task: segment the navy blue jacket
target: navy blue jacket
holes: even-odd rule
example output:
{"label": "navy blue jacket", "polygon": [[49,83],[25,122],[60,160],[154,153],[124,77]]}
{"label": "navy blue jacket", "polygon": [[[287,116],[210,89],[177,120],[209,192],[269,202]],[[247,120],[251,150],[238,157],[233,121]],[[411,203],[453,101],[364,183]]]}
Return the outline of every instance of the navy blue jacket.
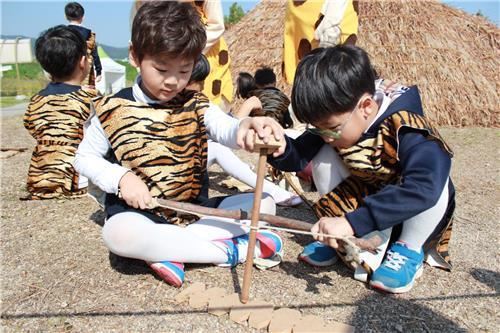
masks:
{"label": "navy blue jacket", "polygon": [[[451,157],[436,141],[427,139],[423,131],[401,130],[399,134],[399,161],[398,170],[400,170],[401,182],[397,184],[388,184],[377,193],[364,198],[364,205],[345,215],[355,232],[356,236],[360,237],[374,230],[383,230],[399,224],[412,217],[432,207],[436,204],[449,177],[451,166]],[[325,143],[319,136],[306,132],[294,140],[286,136],[287,147],[283,155],[277,158],[268,157],[269,163],[279,170],[288,171],[301,171]],[[389,106],[382,117],[376,121],[360,139],[360,141],[377,135],[380,124],[390,115],[403,110],[423,115],[420,96],[416,87],[411,87],[409,90],[396,99]],[[449,199],[454,201],[454,188],[450,179],[449,186]]]}
{"label": "navy blue jacket", "polygon": [[[102,70],[102,66],[100,60],[97,50],[97,42],[93,50],[91,50],[91,54],[93,58],[93,62],[95,70],[97,76],[101,75]],[[90,38],[91,34],[91,30],[79,25],[70,24],[69,27],[79,32],[80,34],[84,39],[86,41]]]}

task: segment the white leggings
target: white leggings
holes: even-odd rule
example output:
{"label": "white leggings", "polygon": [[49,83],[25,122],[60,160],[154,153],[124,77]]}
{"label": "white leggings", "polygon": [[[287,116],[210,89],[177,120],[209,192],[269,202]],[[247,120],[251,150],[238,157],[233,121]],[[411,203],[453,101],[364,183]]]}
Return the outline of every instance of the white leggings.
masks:
{"label": "white leggings", "polygon": [[[256,174],[251,170],[250,166],[239,159],[231,149],[216,142],[208,139],[208,157],[207,168],[216,163],[227,173],[231,176],[251,187],[256,187]],[[293,194],[267,180],[264,180],[263,192],[267,193],[272,196],[275,201],[279,203],[288,199],[293,196]]]}
{"label": "white leggings", "polygon": [[[170,261],[188,263],[210,263],[219,264],[227,262],[228,258],[224,249],[216,245],[212,240],[229,239],[249,232],[248,228],[222,222],[225,218],[213,217],[205,217],[185,228],[169,224],[157,224],[145,216],[134,212],[124,212],[112,216],[106,222],[102,230],[104,242],[111,252],[121,256],[155,262],[160,261]],[[247,193],[226,198],[220,203],[219,208],[230,209],[240,209],[251,211],[253,203],[253,193]],[[263,195],[260,212],[274,215],[276,210],[274,200],[268,195]]]}

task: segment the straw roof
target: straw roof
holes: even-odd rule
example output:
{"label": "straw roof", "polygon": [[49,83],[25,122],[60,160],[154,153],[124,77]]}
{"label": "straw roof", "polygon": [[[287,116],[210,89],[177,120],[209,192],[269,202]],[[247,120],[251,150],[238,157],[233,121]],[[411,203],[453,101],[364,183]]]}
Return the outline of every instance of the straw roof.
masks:
{"label": "straw roof", "polygon": [[[432,0],[367,1],[359,1],[360,26],[357,44],[367,50],[380,76],[410,85],[417,84],[420,90],[427,115],[439,125],[464,126],[481,126],[500,127],[500,105],[499,101],[500,81],[500,29],[483,18],[469,14]],[[245,16],[242,20],[227,31],[225,37],[229,47],[232,60],[232,72],[234,79],[240,71],[253,72],[263,64],[272,67],[281,79],[281,69],[285,5],[284,1],[268,1],[264,0]],[[278,84],[285,92],[290,93],[290,88],[282,79]]]}

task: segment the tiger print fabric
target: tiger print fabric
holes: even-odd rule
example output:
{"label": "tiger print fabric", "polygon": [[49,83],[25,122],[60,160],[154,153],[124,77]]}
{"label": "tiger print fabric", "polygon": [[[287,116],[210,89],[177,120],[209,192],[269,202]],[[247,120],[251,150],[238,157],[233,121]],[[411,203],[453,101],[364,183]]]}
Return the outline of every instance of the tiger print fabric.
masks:
{"label": "tiger print fabric", "polygon": [[90,115],[90,100],[97,95],[94,90],[87,90],[81,89],[71,93],[45,96],[37,95],[33,96],[28,107],[23,120],[26,129],[37,142],[33,152],[27,178],[27,189],[31,195],[23,199],[47,199],[61,197],[69,197],[78,196],[86,193],[86,189],[78,189],[79,176],[72,166],[77,148],[83,137],[83,125]]}
{"label": "tiger print fabric", "polygon": [[94,86],[95,84],[95,73],[93,68],[94,60],[93,56],[92,55],[92,51],[96,46],[96,36],[94,32],[91,32],[89,39],[86,41],[87,47],[87,62],[89,63],[89,67],[90,69],[88,74],[85,78],[82,83],[83,85],[87,85]]}
{"label": "tiger print fabric", "polygon": [[[373,138],[368,138],[349,148],[337,150],[339,155],[349,169],[351,176],[345,180],[329,193],[320,198],[313,207],[318,217],[327,216],[340,217],[355,210],[364,204],[364,197],[378,192],[385,186],[391,184],[397,184],[400,180],[398,153],[398,136],[400,131],[405,130],[417,131],[425,134],[427,139],[437,141],[447,153],[452,156],[452,151],[429,121],[420,115],[405,111],[401,111],[391,115],[381,123],[377,136]],[[445,226],[428,244],[433,244],[439,254],[449,266],[444,268],[450,269],[448,249],[448,245],[451,234],[453,206],[445,215],[446,222]]]}
{"label": "tiger print fabric", "polygon": [[96,113],[109,140],[116,158],[121,165],[130,169],[144,181],[150,190],[152,196],[180,201],[191,201],[199,195],[203,184],[203,176],[206,170],[207,156],[207,136],[204,121],[204,114],[208,104],[208,99],[202,94],[191,92],[186,92],[163,106],[152,106],[116,97],[104,97],[96,102]]}

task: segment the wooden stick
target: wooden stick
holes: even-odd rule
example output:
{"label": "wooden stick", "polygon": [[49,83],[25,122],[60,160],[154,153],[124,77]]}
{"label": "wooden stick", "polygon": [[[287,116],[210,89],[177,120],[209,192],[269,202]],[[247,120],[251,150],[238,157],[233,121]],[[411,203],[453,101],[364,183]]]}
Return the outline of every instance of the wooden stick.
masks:
{"label": "wooden stick", "polygon": [[[150,208],[160,207],[199,216],[215,216],[228,218],[238,220],[251,220],[253,213],[243,210],[229,210],[218,208],[214,208],[206,207],[184,202],[179,202],[171,200],[156,198],[156,205],[153,201],[153,205]],[[263,213],[258,214],[258,220],[264,221],[276,226],[286,227],[299,230],[309,231],[313,224],[290,218],[272,215]]]}
{"label": "wooden stick", "polygon": [[260,207],[262,195],[264,176],[265,178],[268,149],[266,148],[260,148],[258,164],[256,185],[254,194],[252,211],[251,226],[249,237],[248,248],[244,272],[242,288],[240,297],[240,301],[245,304],[248,302],[250,285],[252,276],[253,260],[257,233],[256,228],[258,227]]}
{"label": "wooden stick", "polygon": [[[199,216],[212,216],[223,217],[238,220],[246,220],[251,219],[253,214],[247,211],[241,210],[229,210],[217,208],[213,208],[205,207],[189,203],[172,201],[173,200],[154,198],[153,204],[150,208],[162,207],[177,211]],[[310,232],[313,225],[310,223],[290,218],[261,213],[259,213],[257,219],[259,221],[267,222],[274,226],[283,227],[297,230]],[[351,240],[355,245],[364,250],[373,251],[382,243],[382,239],[376,236],[369,239],[353,238]]]}

